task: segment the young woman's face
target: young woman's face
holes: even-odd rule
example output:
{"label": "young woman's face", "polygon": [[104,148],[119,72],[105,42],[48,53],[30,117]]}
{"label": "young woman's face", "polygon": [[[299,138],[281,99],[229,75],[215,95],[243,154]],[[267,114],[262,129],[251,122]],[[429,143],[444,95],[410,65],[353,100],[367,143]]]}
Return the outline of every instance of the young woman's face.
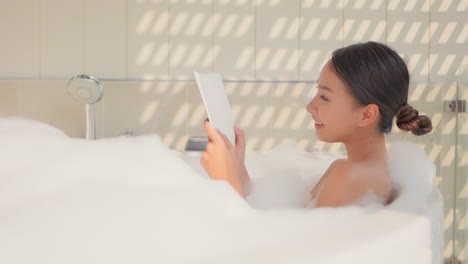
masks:
{"label": "young woman's face", "polygon": [[335,72],[330,61],[323,67],[319,78],[317,88],[318,90],[315,96],[306,108],[308,112],[312,113],[312,118],[315,122],[316,134],[319,139],[326,142],[346,142],[350,138],[357,127],[357,123],[359,116],[359,105],[350,93],[348,89]]}

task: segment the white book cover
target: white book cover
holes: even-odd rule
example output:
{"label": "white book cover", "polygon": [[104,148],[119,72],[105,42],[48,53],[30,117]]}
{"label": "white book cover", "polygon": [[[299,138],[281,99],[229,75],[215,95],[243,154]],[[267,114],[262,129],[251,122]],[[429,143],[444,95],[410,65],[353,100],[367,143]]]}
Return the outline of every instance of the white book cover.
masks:
{"label": "white book cover", "polygon": [[202,73],[194,72],[195,77],[207,114],[209,120],[213,127],[219,129],[230,141],[235,146],[235,142],[234,121],[230,105],[224,87],[222,77],[219,73]]}

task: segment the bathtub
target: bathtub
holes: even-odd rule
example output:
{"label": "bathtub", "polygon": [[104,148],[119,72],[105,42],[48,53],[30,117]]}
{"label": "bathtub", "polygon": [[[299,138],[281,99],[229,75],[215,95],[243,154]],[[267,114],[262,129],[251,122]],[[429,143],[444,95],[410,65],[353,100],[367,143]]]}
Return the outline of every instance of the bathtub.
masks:
{"label": "bathtub", "polygon": [[200,153],[178,152],[165,148],[157,135],[103,139],[92,141],[67,137],[62,131],[39,122],[15,118],[1,118],[0,123],[0,217],[0,263],[16,264],[23,263],[390,263],[442,263],[442,199],[439,190],[432,185],[434,166],[417,146],[407,143],[394,144],[389,153],[391,172],[398,194],[393,202],[386,206],[371,204],[364,207],[352,206],[336,208],[301,209],[309,192],[326,168],[337,156],[319,152],[302,152],[295,150],[294,145],[281,146],[268,153],[247,153],[247,166],[252,177],[252,184],[249,196],[244,201],[226,182],[209,180],[198,163]]}

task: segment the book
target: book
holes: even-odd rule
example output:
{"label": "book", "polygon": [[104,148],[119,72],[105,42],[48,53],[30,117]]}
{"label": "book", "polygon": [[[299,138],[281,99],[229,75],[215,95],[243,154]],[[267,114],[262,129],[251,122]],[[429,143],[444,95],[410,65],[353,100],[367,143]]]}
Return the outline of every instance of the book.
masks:
{"label": "book", "polygon": [[222,76],[218,73],[202,73],[194,72],[196,82],[209,120],[212,126],[218,129],[228,138],[232,145],[235,145],[234,121],[231,109],[231,106],[228,100],[224,87]]}

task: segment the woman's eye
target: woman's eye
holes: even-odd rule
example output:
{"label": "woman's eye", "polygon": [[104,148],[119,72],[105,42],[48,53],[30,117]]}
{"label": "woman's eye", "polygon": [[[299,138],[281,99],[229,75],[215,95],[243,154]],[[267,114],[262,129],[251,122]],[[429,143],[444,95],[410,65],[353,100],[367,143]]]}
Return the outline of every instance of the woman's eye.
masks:
{"label": "woman's eye", "polygon": [[326,96],[322,95],[321,94],[320,98],[325,101],[329,101],[329,100]]}

